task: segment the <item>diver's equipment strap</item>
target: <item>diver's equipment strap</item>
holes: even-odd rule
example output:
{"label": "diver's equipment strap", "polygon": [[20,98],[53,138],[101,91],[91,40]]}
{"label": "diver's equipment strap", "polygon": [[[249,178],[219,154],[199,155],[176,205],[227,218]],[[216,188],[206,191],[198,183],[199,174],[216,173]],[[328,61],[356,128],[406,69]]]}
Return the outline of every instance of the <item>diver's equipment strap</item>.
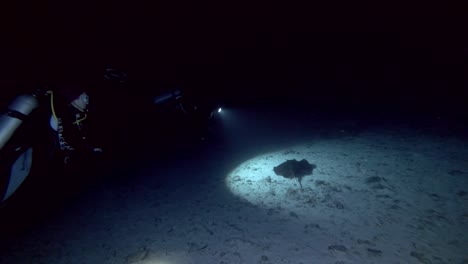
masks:
{"label": "diver's equipment strap", "polygon": [[76,120],[77,121],[73,122],[73,124],[80,125],[81,122],[87,118],[87,114],[84,114],[84,117]]}
{"label": "diver's equipment strap", "polygon": [[23,121],[25,121],[27,117],[28,116],[20,112],[15,110],[10,110],[10,108],[6,114],[11,117],[19,119]]}

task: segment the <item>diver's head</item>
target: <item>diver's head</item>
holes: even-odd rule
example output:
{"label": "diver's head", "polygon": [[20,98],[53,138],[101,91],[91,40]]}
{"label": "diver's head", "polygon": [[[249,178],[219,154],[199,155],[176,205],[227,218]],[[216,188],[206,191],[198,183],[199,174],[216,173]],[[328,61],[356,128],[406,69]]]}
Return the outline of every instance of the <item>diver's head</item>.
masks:
{"label": "diver's head", "polygon": [[88,96],[87,92],[82,92],[78,97],[71,102],[71,105],[78,109],[82,111],[84,111],[86,110],[89,103],[89,94]]}
{"label": "diver's head", "polygon": [[85,111],[87,108],[89,104],[89,95],[88,90],[86,85],[80,84],[65,84],[67,85],[63,85],[60,89],[63,97],[66,103],[71,105],[81,111]]}

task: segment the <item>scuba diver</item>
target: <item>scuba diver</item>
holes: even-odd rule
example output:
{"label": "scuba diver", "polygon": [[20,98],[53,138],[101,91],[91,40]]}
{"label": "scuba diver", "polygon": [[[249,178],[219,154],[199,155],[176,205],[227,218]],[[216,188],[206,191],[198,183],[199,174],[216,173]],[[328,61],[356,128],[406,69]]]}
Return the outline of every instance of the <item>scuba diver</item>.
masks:
{"label": "scuba diver", "polygon": [[[93,134],[91,130],[92,125],[89,110],[90,97],[88,92],[89,84],[71,80],[69,81],[39,85],[33,91],[23,90],[15,97],[9,105],[0,109],[0,207],[4,206],[6,201],[15,193],[20,192],[19,198],[36,193],[44,192],[49,193],[49,189],[60,189],[65,180],[69,180],[75,176],[89,176],[92,169],[102,161],[102,149],[93,145]],[[126,76],[113,69],[111,77],[105,79],[113,81],[121,75]],[[121,77],[119,82],[124,82]]]}
{"label": "scuba diver", "polygon": [[[29,186],[40,191],[42,184],[63,182],[63,179],[70,180],[68,176],[82,174],[93,165],[103,149],[92,146],[90,137],[88,112],[89,96],[83,85],[67,84],[52,90],[46,87],[41,87],[33,93],[28,93],[17,96],[0,116],[0,204],[10,197],[28,177]],[[49,100],[50,108],[46,106]]]}
{"label": "scuba diver", "polygon": [[[119,99],[129,90],[121,91],[128,86],[119,86],[126,81],[127,75],[114,69],[106,69],[105,84],[108,89],[93,90],[98,102],[107,102],[94,112],[101,117],[109,117],[99,123],[92,123],[93,111],[89,111],[90,102],[94,102],[88,92],[89,84],[74,81],[48,86],[40,86],[36,91],[17,96],[11,104],[0,115],[0,206],[27,180],[22,189],[27,195],[34,191],[46,193],[55,197],[49,189],[58,189],[68,192],[67,185],[79,189],[81,184],[74,185],[75,181],[83,183],[95,175],[113,165],[108,162],[114,155],[118,157],[126,149],[121,147],[122,144],[110,144],[121,131],[121,124],[127,124],[129,120],[122,122],[113,122],[114,118],[128,117],[127,112],[123,117],[116,113],[116,109],[122,109],[120,100],[110,100],[108,95],[117,96],[111,92],[118,92]],[[165,140],[164,133],[179,141],[185,139],[187,143],[195,138],[205,140],[210,124],[215,120],[214,116],[218,110],[214,111],[215,104],[202,96],[197,97],[177,89],[166,92],[160,93],[151,101],[141,96],[135,97],[138,101],[137,111],[153,110],[154,120],[165,124],[165,126],[175,124],[176,133],[173,129],[153,130],[156,126],[149,122],[147,135],[152,136],[157,133],[157,137]],[[94,144],[98,136],[109,150],[115,146],[117,151],[108,151],[104,158],[102,149]],[[111,134],[112,138],[104,137],[104,134]],[[99,131],[93,129],[99,125]],[[113,89],[115,84],[120,85]],[[127,128],[125,132],[132,131]]]}
{"label": "scuba diver", "polygon": [[103,149],[92,146],[91,127],[88,109],[90,98],[84,86],[72,85],[65,85],[54,89],[47,87],[41,87],[33,92],[27,92],[16,97],[0,114],[0,231],[2,238],[15,236],[18,231],[46,217],[55,210],[62,208],[70,201],[77,198],[82,191],[96,184],[96,178],[90,179],[100,173],[96,170]]}
{"label": "scuba diver", "polygon": [[59,98],[58,102],[52,105],[52,114],[50,120],[50,127],[54,130],[52,134],[55,139],[55,148],[52,152],[57,166],[62,166],[65,174],[77,172],[81,171],[91,165],[103,150],[101,148],[94,146],[92,136],[90,133],[90,124],[88,114],[88,106],[90,101],[90,97],[84,86],[78,85],[69,85],[57,91]]}

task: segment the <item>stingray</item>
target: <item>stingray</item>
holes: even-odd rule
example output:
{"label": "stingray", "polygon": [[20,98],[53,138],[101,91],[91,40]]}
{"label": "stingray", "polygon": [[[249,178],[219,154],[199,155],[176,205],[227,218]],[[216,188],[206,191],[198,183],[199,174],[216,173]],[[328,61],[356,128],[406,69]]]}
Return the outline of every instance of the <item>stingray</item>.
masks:
{"label": "stingray", "polygon": [[312,164],[310,164],[307,160],[303,159],[301,161],[297,161],[296,159],[292,160],[288,160],[275,167],[274,167],[273,171],[278,175],[282,176],[289,179],[294,179],[295,177],[298,181],[301,188],[302,188],[302,178],[307,175],[311,175],[313,171],[314,168],[316,168],[316,165]]}

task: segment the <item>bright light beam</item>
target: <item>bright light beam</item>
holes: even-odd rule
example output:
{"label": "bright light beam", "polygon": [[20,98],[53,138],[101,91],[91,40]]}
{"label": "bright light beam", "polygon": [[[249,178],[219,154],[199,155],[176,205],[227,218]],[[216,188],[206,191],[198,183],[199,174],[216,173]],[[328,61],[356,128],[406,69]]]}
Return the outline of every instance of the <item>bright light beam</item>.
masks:
{"label": "bright light beam", "polygon": [[[274,152],[263,154],[246,161],[238,166],[226,176],[225,182],[229,190],[235,195],[254,205],[269,209],[283,208],[288,212],[293,212],[299,214],[307,213],[313,215],[318,213],[312,210],[315,204],[326,198],[317,183],[317,181],[331,180],[329,176],[320,172],[324,163],[328,166],[342,166],[340,160],[326,158],[322,154],[329,152],[325,149],[330,147],[327,143],[320,146],[314,145],[314,148],[318,147],[319,149],[315,151],[311,151],[307,143],[293,147],[287,148]],[[290,159],[300,160],[305,159],[317,166],[312,175],[305,175],[301,181],[303,187],[302,189],[297,179],[291,179],[275,174],[273,168]]]}

